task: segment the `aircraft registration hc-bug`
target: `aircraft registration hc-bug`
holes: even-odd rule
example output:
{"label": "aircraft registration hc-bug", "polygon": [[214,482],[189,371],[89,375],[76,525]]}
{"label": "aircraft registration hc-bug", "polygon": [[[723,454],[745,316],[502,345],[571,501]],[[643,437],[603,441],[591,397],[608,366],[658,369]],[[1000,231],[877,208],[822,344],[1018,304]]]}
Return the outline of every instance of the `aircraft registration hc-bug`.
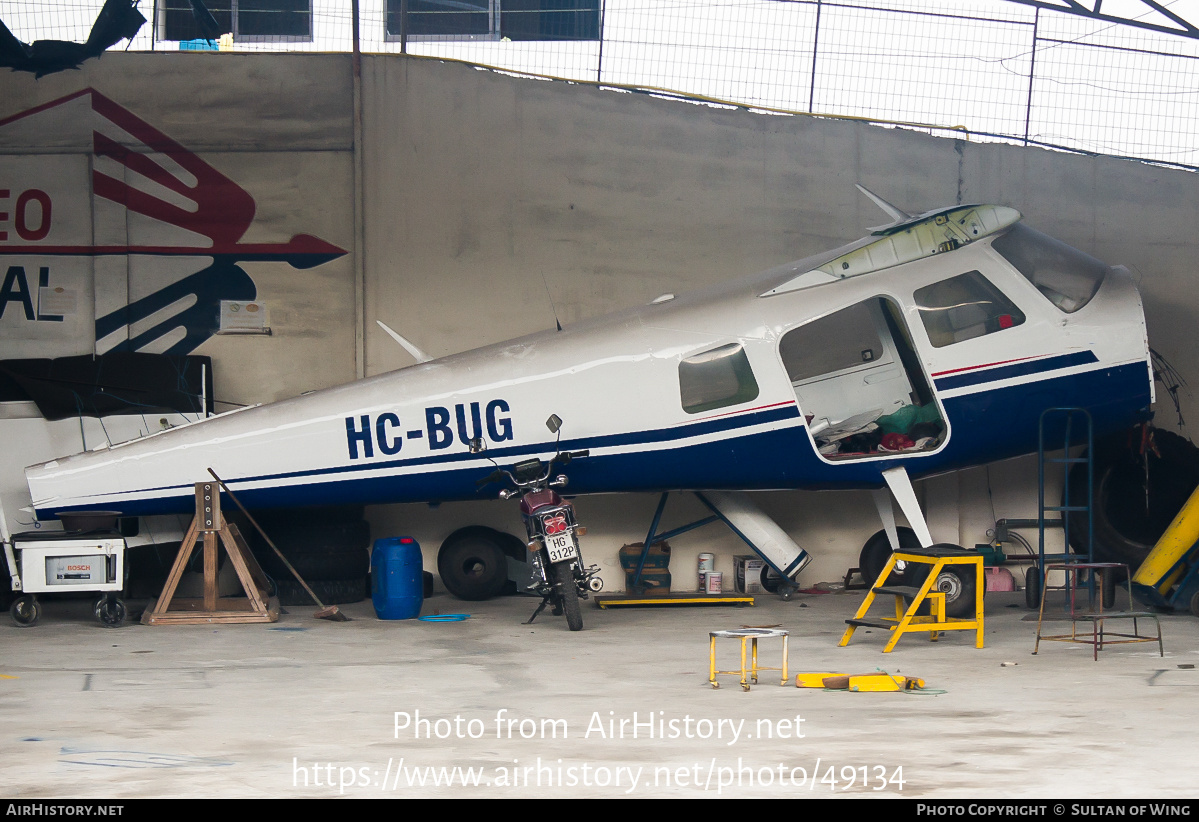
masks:
{"label": "aircraft registration hc-bug", "polygon": [[[1041,411],[1055,407],[1082,407],[1093,416],[1096,437],[1143,420],[1154,392],[1142,303],[1128,270],[1108,266],[1020,223],[1020,212],[1004,206],[966,204],[911,217],[862,189],[895,220],[848,246],[686,297],[663,296],[648,306],[431,361],[282,402],[226,413],[119,445],[30,467],[25,471],[35,510],[43,520],[64,511],[117,510],[128,516],[190,511],[194,485],[214,469],[249,507],[468,500],[495,493],[475,486],[498,463],[550,457],[560,449],[589,449],[589,457],[570,464],[571,493],[699,490],[786,581],[792,581],[810,557],[740,491],[871,488],[892,547],[897,547],[891,494],[924,545],[932,543],[910,479],[1036,451]],[[548,436],[542,422],[554,413],[565,421],[560,443]]]}

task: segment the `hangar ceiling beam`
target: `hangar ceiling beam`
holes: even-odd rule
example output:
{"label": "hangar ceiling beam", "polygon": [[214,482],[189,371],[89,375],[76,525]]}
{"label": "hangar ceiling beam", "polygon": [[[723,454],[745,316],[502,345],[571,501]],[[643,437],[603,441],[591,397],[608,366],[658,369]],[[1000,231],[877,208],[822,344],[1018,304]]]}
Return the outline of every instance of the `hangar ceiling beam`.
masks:
{"label": "hangar ceiling beam", "polygon": [[1199,27],[1155,0],[1123,0],[1119,6],[1135,13],[1125,14],[1115,14],[1101,11],[1103,0],[1061,0],[1055,3],[1048,0],[1006,0],[1012,2],[1052,11],[1076,15],[1102,21],[1191,38],[1199,40]]}

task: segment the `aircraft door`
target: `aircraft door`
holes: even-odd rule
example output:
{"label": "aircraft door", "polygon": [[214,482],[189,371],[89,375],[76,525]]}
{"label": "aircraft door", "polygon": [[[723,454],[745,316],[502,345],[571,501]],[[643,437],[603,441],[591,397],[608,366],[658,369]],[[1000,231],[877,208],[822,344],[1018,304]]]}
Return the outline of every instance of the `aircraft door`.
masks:
{"label": "aircraft door", "polygon": [[944,443],[948,430],[912,343],[912,339],[898,306],[888,297],[873,297],[787,331],[780,340],[780,355],[816,448],[823,458],[834,461],[877,457],[898,452],[931,452]]}

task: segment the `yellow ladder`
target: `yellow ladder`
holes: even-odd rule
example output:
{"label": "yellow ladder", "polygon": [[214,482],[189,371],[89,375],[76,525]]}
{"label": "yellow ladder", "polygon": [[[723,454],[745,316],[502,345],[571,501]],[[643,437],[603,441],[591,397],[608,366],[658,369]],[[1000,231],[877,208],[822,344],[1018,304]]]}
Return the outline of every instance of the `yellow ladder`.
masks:
{"label": "yellow ladder", "polygon": [[[976,630],[976,648],[984,648],[984,612],[983,599],[985,588],[982,554],[945,543],[926,548],[906,549],[893,553],[865,598],[854,618],[846,620],[848,626],[838,646],[845,647],[858,627],[888,628],[891,635],[883,651],[889,653],[905,633],[927,632],[931,641],[938,640],[940,632],[948,630]],[[973,618],[950,618],[945,615],[945,593],[934,589],[942,570],[949,565],[973,565],[975,569],[975,614]],[[889,585],[885,583],[899,561],[910,564],[931,566],[929,572],[921,586]],[[895,617],[866,618],[866,615],[879,594],[895,596]],[[925,602],[929,603],[929,615],[916,614]]]}

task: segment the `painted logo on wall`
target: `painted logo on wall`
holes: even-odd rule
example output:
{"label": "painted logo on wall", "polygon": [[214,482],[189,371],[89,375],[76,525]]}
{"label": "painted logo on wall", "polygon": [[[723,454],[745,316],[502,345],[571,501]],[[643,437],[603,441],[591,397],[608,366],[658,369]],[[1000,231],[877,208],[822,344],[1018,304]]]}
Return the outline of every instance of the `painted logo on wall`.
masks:
{"label": "painted logo on wall", "polygon": [[[308,234],[296,234],[283,243],[245,243],[241,241],[254,220],[255,203],[250,194],[199,156],[94,89],[86,89],[0,121],[0,152],[7,135],[20,145],[45,145],[36,154],[10,153],[0,156],[0,339],[4,339],[3,357],[55,356],[127,350],[177,354],[191,353],[217,330],[221,300],[252,301],[258,297],[256,285],[240,264],[253,261],[280,261],[300,270],[317,266],[346,254],[345,250]],[[90,154],[75,149],[80,143],[91,146]]]}

